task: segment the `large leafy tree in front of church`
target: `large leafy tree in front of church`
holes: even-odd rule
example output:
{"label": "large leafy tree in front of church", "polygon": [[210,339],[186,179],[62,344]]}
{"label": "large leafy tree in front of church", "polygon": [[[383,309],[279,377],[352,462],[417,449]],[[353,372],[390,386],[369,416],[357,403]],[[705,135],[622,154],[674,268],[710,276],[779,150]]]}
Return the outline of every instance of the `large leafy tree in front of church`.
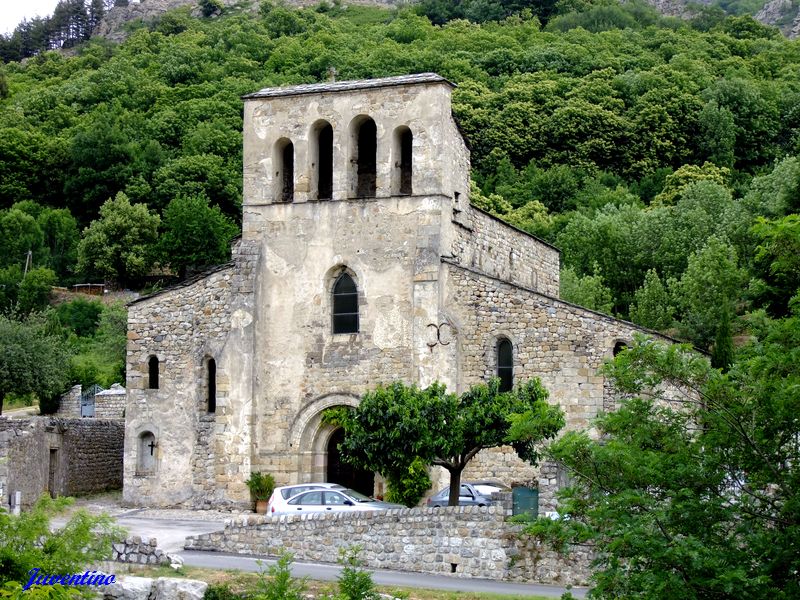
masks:
{"label": "large leafy tree in front of church", "polygon": [[800,597],[800,370],[800,295],[794,296],[792,317],[754,326],[755,340],[738,351],[737,359],[726,373],[712,367],[707,358],[678,345],[667,346],[639,338],[607,368],[607,375],[624,395],[618,410],[598,417],[594,424],[595,435],[577,431],[566,433],[548,449],[554,459],[567,467],[573,484],[561,492],[559,513],[569,516],[559,521],[540,519],[528,531],[554,541],[593,545],[597,548],[593,576],[592,598],[708,599],[739,598],[787,599]]}
{"label": "large leafy tree in front of church", "polygon": [[397,382],[366,393],[358,407],[341,415],[339,421],[346,431],[342,449],[346,460],[359,466],[379,472],[391,481],[408,472],[413,462],[420,459],[424,464],[444,467],[451,474],[449,505],[457,505],[462,472],[472,458],[483,449],[511,444],[523,460],[536,463],[540,455],[541,443],[554,437],[564,424],[564,417],[560,407],[547,403],[548,392],[538,379],[531,380],[509,392],[499,392],[499,380],[493,379],[487,384],[475,385],[461,395],[447,393],[444,385],[436,383],[424,389]]}

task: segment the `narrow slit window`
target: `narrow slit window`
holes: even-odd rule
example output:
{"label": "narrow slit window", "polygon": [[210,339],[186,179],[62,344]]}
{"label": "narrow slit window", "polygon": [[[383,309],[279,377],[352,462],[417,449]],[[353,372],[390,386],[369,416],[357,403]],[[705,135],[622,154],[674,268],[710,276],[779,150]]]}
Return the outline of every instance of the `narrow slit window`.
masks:
{"label": "narrow slit window", "polygon": [[318,193],[318,199],[323,200],[332,199],[333,183],[333,132],[331,124],[327,124],[319,131],[318,138],[317,173],[318,177],[317,185]]}
{"label": "narrow slit window", "polygon": [[207,365],[207,408],[209,413],[216,413],[216,364],[214,358],[209,358]]}
{"label": "narrow slit window", "polygon": [[399,134],[400,157],[399,166],[399,174],[400,178],[399,193],[402,195],[412,195],[412,157],[413,135],[409,128],[403,128]]}
{"label": "narrow slit window", "polygon": [[376,163],[377,141],[377,131],[375,122],[371,119],[367,119],[358,127],[357,141],[358,145],[357,164],[357,174],[356,197],[376,197]]}
{"label": "narrow slit window", "polygon": [[294,148],[292,143],[288,142],[283,148],[282,153],[282,185],[281,198],[283,202],[292,202],[294,199]]}
{"label": "narrow slit window", "polygon": [[333,287],[333,334],[348,333],[357,333],[359,329],[358,296],[357,288],[351,276],[346,273],[342,273],[337,279]]}
{"label": "narrow slit window", "polygon": [[497,345],[497,376],[500,380],[500,392],[510,391],[513,386],[513,348],[511,342],[506,339],[501,339]]}
{"label": "narrow slit window", "polygon": [[148,364],[148,388],[153,389],[159,389],[159,359],[154,355],[149,357]]}

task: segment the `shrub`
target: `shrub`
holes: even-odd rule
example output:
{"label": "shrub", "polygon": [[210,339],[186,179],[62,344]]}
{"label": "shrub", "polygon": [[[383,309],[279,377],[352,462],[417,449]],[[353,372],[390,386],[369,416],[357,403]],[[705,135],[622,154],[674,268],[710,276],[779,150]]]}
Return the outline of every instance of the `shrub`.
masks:
{"label": "shrub", "polygon": [[259,472],[253,472],[250,478],[245,482],[249,489],[253,497],[257,500],[268,500],[272,494],[275,486],[275,482],[274,477],[270,474],[266,474]]}
{"label": "shrub", "polygon": [[28,572],[37,567],[44,573],[57,574],[83,572],[88,564],[109,558],[112,542],[123,537],[124,532],[114,524],[108,515],[92,516],[83,511],[77,513],[60,529],[53,531],[50,526],[51,519],[66,509],[72,502],[71,498],[52,499],[44,494],[31,510],[16,516],[0,510],[0,584],[25,582],[29,580]]}
{"label": "shrub", "polygon": [[291,564],[294,556],[290,553],[285,551],[279,555],[276,563],[268,568],[266,572],[260,571],[258,581],[252,597],[255,600],[303,600],[306,583],[305,579],[295,580],[291,575]]}
{"label": "shrub", "polygon": [[364,564],[360,558],[361,547],[356,545],[346,549],[340,549],[340,555],[338,561],[343,567],[338,579],[339,589],[339,600],[377,600],[379,596],[375,589],[370,573],[362,568]]}

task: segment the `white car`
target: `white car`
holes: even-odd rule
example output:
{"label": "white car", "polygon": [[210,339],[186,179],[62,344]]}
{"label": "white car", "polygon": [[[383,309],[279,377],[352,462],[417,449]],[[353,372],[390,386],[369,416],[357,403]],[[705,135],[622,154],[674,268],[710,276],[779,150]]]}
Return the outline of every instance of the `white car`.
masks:
{"label": "white car", "polygon": [[334,483],[322,482],[308,483],[298,484],[276,487],[268,501],[267,508],[267,515],[287,514],[287,501],[293,497],[304,492],[317,489],[346,489],[342,485]]}
{"label": "white car", "polygon": [[290,498],[286,503],[283,511],[276,510],[274,514],[303,514],[319,512],[373,511],[397,509],[405,508],[405,506],[376,500],[351,489],[341,488],[334,489],[317,489],[304,492]]}

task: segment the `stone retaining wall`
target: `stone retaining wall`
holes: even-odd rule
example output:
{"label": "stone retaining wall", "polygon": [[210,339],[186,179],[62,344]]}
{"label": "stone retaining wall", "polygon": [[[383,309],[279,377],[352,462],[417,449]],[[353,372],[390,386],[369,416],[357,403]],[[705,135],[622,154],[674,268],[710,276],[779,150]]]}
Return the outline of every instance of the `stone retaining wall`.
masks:
{"label": "stone retaining wall", "polygon": [[181,558],[168,554],[157,546],[157,538],[153,538],[143,539],[138,536],[134,536],[113,544],[112,560],[118,562],[154,565],[169,565],[175,562],[183,563]]}
{"label": "stone retaining wall", "polygon": [[122,473],[124,422],[119,420],[69,419],[46,417],[32,417],[27,419],[0,418],[0,506],[8,506],[13,493],[20,490],[23,509],[32,506],[43,492],[58,495],[73,495],[122,488]]}
{"label": "stone retaining wall", "polygon": [[186,550],[220,551],[244,554],[274,554],[284,549],[292,553],[296,559],[318,562],[335,562],[340,548],[358,545],[362,547],[362,557],[367,567],[516,581],[534,581],[567,585],[582,585],[588,581],[590,557],[586,551],[577,549],[569,556],[563,557],[534,540],[520,536],[523,526],[507,523],[501,507],[447,507],[356,513],[318,513],[301,516],[266,517],[254,515],[227,521],[224,531],[187,537]]}

